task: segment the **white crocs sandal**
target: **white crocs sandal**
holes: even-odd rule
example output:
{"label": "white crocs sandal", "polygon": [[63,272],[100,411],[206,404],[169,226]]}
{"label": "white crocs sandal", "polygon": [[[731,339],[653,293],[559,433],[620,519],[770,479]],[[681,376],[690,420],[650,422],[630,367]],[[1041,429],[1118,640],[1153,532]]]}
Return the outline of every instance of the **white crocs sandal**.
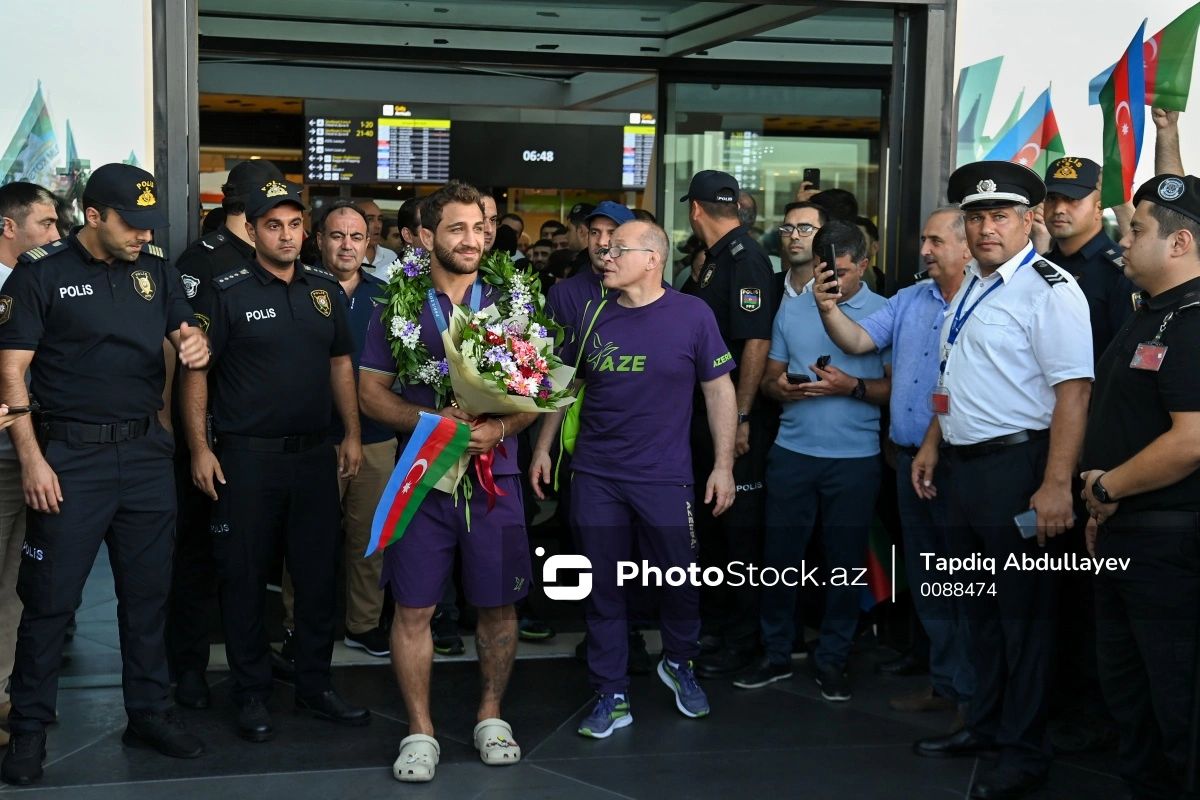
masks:
{"label": "white crocs sandal", "polygon": [[399,755],[393,766],[393,774],[396,780],[404,782],[427,782],[433,780],[440,757],[440,746],[434,737],[422,734],[413,734],[401,740]]}
{"label": "white crocs sandal", "polygon": [[496,766],[516,764],[521,758],[521,748],[513,739],[511,726],[506,722],[497,718],[491,718],[478,723],[474,730],[474,746],[479,751],[481,759],[485,764]]}

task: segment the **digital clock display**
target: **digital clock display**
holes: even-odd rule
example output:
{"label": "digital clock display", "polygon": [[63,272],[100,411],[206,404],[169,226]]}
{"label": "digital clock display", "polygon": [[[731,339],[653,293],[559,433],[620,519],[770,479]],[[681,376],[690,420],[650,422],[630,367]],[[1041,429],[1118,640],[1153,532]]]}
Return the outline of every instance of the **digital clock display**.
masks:
{"label": "digital clock display", "polygon": [[524,150],[522,154],[523,161],[528,162],[552,162],[556,159],[554,150]]}
{"label": "digital clock display", "polygon": [[623,127],[615,125],[530,124],[476,121],[454,121],[450,129],[452,160],[450,173],[453,177],[480,185],[537,189],[576,188],[599,189],[621,189]]}

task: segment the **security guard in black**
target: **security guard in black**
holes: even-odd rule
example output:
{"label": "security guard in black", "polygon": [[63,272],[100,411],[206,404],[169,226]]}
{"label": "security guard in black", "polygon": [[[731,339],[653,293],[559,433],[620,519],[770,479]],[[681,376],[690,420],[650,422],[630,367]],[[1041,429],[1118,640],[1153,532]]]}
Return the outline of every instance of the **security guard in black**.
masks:
{"label": "security guard in black", "polygon": [[1098,572],[1095,583],[1098,668],[1106,703],[1119,728],[1118,772],[1135,797],[1188,797],[1189,738],[1197,735],[1188,714],[1196,700],[1195,666],[1200,626],[1200,474],[1194,458],[1197,420],[1200,416],[1200,203],[1200,178],[1163,174],[1142,185],[1135,196],[1131,232],[1124,238],[1127,273],[1144,291],[1141,305],[1100,360],[1081,460],[1094,557],[1114,566]]}

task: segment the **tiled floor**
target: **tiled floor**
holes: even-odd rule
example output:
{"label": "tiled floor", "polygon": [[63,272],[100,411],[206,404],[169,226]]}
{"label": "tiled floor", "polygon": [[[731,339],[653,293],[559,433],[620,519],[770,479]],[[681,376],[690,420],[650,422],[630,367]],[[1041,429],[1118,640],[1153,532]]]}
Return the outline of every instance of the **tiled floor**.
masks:
{"label": "tiled floor", "polygon": [[[506,714],[525,753],[524,761],[510,768],[482,766],[471,744],[478,680],[475,663],[463,659],[436,664],[434,713],[443,759],[432,784],[397,784],[389,771],[399,741],[407,732],[404,710],[388,664],[340,647],[335,683],[347,699],[370,706],[374,718],[366,728],[340,728],[292,713],[292,688],[280,682],[271,704],[279,737],[267,744],[249,744],[235,737],[223,659],[214,658],[215,705],[207,712],[180,711],[182,717],[208,744],[208,755],[195,761],[177,761],[120,745],[124,725],[111,577],[102,553],[78,616],[79,630],[68,649],[73,658],[59,695],[60,723],[50,730],[45,782],[32,789],[2,788],[4,793],[75,800],[220,798],[230,800],[284,797],[288,800],[393,797],[599,800],[603,798],[748,798],[804,797],[808,800],[928,800],[967,797],[972,777],[988,769],[987,761],[920,759],[908,752],[913,739],[947,728],[950,714],[902,714],[888,709],[887,698],[921,688],[921,679],[886,679],[873,676],[871,666],[884,653],[864,652],[854,656],[854,700],[835,706],[822,700],[798,661],[796,678],[759,691],[738,691],[725,682],[706,682],[714,713],[704,720],[688,720],[676,712],[668,690],[653,676],[634,678],[630,694],[635,725],[602,742],[580,738],[574,730],[592,702],[584,667],[568,657],[578,636],[564,633],[547,645],[523,645],[506,703]],[[1125,796],[1111,772],[1111,755],[1057,760],[1049,787],[1038,798],[1114,800]]]}

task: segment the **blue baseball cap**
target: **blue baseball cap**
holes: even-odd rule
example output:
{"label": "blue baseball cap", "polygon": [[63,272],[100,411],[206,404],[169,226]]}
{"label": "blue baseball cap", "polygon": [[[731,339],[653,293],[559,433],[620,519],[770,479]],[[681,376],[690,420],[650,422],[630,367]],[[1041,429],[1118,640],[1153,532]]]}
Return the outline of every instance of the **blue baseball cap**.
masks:
{"label": "blue baseball cap", "polygon": [[611,219],[619,225],[635,220],[633,213],[625,206],[612,201],[603,201],[585,218],[585,222],[590,222],[591,219],[600,216],[604,216]]}

